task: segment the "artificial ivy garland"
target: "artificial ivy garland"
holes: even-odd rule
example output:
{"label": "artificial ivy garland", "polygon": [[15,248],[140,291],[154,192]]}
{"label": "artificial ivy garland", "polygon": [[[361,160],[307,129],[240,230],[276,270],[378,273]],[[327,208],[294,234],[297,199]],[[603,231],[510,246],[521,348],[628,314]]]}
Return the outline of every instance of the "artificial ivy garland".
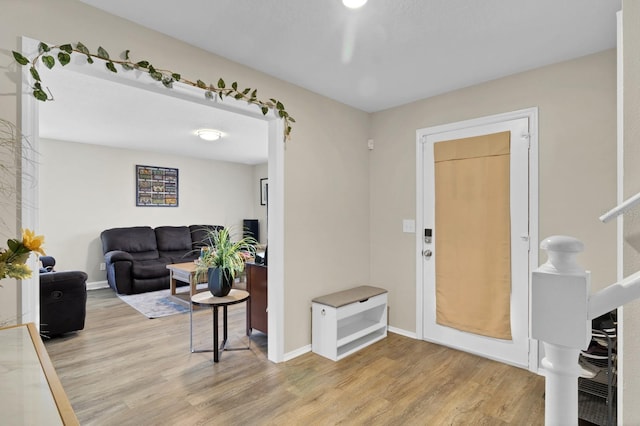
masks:
{"label": "artificial ivy garland", "polygon": [[146,60],[135,62],[129,59],[129,49],[123,52],[120,60],[111,59],[105,48],[99,47],[97,53],[91,53],[83,43],[79,42],[74,47],[71,43],[51,46],[41,42],[38,49],[39,53],[31,60],[18,52],[12,51],[15,60],[22,66],[30,66],[30,73],[35,82],[32,87],[34,97],[41,101],[54,100],[43,90],[41,78],[37,70],[38,63],[42,62],[49,70],[56,65],[56,58],[62,67],[70,63],[72,54],[86,55],[87,63],[93,64],[95,58],[105,61],[106,68],[112,72],[117,73],[116,63],[126,70],[139,70],[147,73],[153,79],[160,82],[167,88],[172,88],[173,82],[179,82],[205,90],[204,96],[208,99],[213,99],[217,96],[221,99],[230,96],[237,100],[243,100],[260,107],[264,116],[272,109],[284,120],[285,126],[284,130],[285,140],[289,140],[291,131],[291,123],[295,123],[295,119],[290,116],[281,102],[271,97],[267,102],[257,98],[257,89],[245,88],[239,91],[237,82],[233,82],[230,88],[226,87],[226,83],[221,77],[218,81],[217,85],[207,84],[201,80],[192,81],[184,78],[178,73],[167,70],[156,68]]}

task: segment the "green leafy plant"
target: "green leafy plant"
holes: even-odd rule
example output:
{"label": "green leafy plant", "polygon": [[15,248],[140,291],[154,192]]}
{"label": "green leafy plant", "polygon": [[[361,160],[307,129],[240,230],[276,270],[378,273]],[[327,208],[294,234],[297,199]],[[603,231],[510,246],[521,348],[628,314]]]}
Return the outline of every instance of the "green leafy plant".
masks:
{"label": "green leafy plant", "polygon": [[39,45],[39,53],[31,59],[16,51],[12,51],[14,57],[18,64],[29,67],[30,74],[34,81],[32,88],[33,97],[41,101],[49,101],[54,99],[44,89],[38,67],[41,62],[50,70],[58,63],[62,66],[69,64],[73,55],[84,55],[88,64],[95,64],[95,58],[103,62],[108,70],[114,73],[118,73],[118,67],[125,71],[137,70],[147,73],[152,79],[162,83],[167,88],[171,88],[177,81],[203,90],[205,98],[210,99],[231,97],[237,100],[242,100],[260,107],[264,116],[271,110],[275,111],[279,117],[283,119],[285,126],[284,130],[285,140],[289,140],[292,128],[295,119],[289,115],[284,106],[279,100],[272,98],[263,101],[257,97],[257,89],[247,88],[241,88],[235,80],[230,86],[220,77],[216,84],[208,84],[199,79],[195,81],[184,78],[181,74],[169,70],[157,68],[146,60],[134,61],[129,58],[130,50],[125,50],[121,55],[120,59],[111,58],[109,54],[103,47],[99,47],[96,53],[91,52],[83,43],[79,42],[74,45],[70,43],[50,46],[42,42]]}
{"label": "green leafy plant", "polygon": [[255,256],[257,241],[252,237],[245,236],[234,240],[233,230],[226,227],[208,231],[205,239],[210,245],[202,248],[200,258],[196,260],[196,275],[198,278],[206,275],[209,268],[219,268],[220,272],[233,280],[240,273],[244,270],[246,261]]}

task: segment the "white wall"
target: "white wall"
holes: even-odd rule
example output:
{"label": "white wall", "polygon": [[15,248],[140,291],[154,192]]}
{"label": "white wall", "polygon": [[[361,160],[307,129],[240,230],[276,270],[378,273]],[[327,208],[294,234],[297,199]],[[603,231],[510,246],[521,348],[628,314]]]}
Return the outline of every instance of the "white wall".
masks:
{"label": "white wall", "polygon": [[[239,233],[242,228],[242,219],[253,216],[255,203],[254,188],[258,185],[254,178],[253,166],[226,162],[214,161],[149,152],[110,148],[94,145],[62,141],[40,139],[40,170],[40,233],[46,236],[45,250],[56,258],[58,270],[78,269],[89,273],[89,282],[106,280],[106,273],[99,270],[99,264],[104,261],[99,232],[109,228],[135,226],[187,226],[193,224],[208,224],[234,226]],[[136,207],[135,166],[139,165],[179,168],[179,207]]]}

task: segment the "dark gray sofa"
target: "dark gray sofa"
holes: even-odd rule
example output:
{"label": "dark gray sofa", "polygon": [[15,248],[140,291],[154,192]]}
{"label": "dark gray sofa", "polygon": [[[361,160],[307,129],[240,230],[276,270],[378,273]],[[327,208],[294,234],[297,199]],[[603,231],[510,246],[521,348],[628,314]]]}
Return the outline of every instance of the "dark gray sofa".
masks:
{"label": "dark gray sofa", "polygon": [[154,229],[147,226],[142,226],[107,229],[101,233],[101,238],[105,259],[108,284],[119,294],[133,294],[159,290],[169,288],[169,272],[166,266],[173,263],[181,263],[195,260],[199,255],[200,247],[206,244],[207,231],[222,227],[213,225],[192,225],[190,226],[162,226]]}

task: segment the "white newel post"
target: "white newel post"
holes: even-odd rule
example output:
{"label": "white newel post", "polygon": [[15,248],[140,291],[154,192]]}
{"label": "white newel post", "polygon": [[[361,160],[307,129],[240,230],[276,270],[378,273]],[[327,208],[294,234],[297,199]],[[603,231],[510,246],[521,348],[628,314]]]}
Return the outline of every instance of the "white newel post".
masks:
{"label": "white newel post", "polygon": [[591,338],[591,327],[588,309],[590,285],[590,275],[576,261],[576,255],[584,250],[583,242],[567,236],[555,236],[545,239],[541,244],[541,248],[547,251],[548,261],[532,273],[532,337],[542,342],[545,353],[542,363],[546,379],[545,388],[545,426],[566,426],[578,424],[578,378],[581,370],[578,363],[580,350],[587,348]]}
{"label": "white newel post", "polygon": [[[590,275],[576,261],[576,255],[584,250],[583,242],[569,236],[552,236],[541,242],[541,248],[547,251],[548,261],[532,273],[532,337],[542,342],[545,353],[542,364],[546,379],[545,388],[545,425],[550,426],[578,426],[578,378],[582,370],[578,363],[580,351],[587,348],[591,339],[591,320],[636,299],[640,299],[640,271],[626,277],[590,296]],[[606,223],[640,203],[640,192],[617,206],[600,217],[601,221]]]}

